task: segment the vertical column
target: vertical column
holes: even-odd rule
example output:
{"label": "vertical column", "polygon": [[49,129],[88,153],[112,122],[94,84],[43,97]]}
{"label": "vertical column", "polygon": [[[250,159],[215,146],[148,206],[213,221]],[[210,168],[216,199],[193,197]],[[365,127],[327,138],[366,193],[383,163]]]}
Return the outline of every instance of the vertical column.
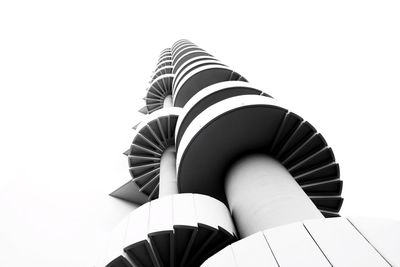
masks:
{"label": "vertical column", "polygon": [[163,103],[163,108],[171,107],[173,106],[172,97],[171,95],[167,95],[164,100]]}
{"label": "vertical column", "polygon": [[310,219],[321,219],[324,217],[283,165],[274,159],[266,155],[249,155],[233,164],[228,173],[225,182],[225,188],[227,200],[232,213],[237,225],[238,231],[242,238],[263,230],[290,223]]}
{"label": "vertical column", "polygon": [[159,197],[176,194],[178,194],[177,182],[176,171],[176,156],[174,147],[168,147],[163,153],[161,157],[160,166],[160,174],[159,193]]}

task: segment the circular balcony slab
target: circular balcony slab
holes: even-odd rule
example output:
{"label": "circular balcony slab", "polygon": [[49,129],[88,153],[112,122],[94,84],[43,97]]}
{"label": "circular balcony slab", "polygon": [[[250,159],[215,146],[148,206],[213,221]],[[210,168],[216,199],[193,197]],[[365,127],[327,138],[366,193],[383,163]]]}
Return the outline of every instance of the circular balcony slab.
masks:
{"label": "circular balcony slab", "polygon": [[177,41],[171,46],[171,49],[172,51],[178,47],[178,46],[183,44],[186,43],[193,43],[186,39],[182,39]]}
{"label": "circular balcony slab", "polygon": [[282,226],[262,231],[240,240],[228,246],[207,260],[202,266],[207,267],[248,267],[269,266],[273,267],[284,266],[360,266],[378,266],[387,267],[400,265],[400,222],[380,219],[356,218],[339,218],[312,220]]}
{"label": "circular balcony slab", "polygon": [[190,52],[195,51],[201,51],[205,52],[204,50],[194,45],[190,45],[192,46],[183,46],[181,49],[177,50],[175,54],[173,54],[172,58],[172,62],[174,66],[180,59],[182,57]]}
{"label": "circular balcony slab", "polygon": [[161,157],[164,151],[169,147],[174,145],[174,133],[177,119],[181,109],[171,107],[157,111],[145,117],[145,120],[140,123],[136,128],[136,135],[128,152],[128,156],[129,170],[134,183],[139,187],[139,191],[145,194],[149,200],[157,198],[159,189],[160,163]]}
{"label": "circular balcony slab", "polygon": [[172,55],[173,65],[175,65],[177,61],[178,60],[184,55],[188,53],[188,52],[195,51],[201,51],[206,52],[202,49],[201,49],[194,45],[188,44],[189,45],[184,45],[180,47],[176,50],[174,52]]}
{"label": "circular balcony slab", "polygon": [[173,95],[173,100],[174,106],[180,107],[184,107],[187,102],[197,93],[208,86],[219,82],[228,81],[246,81],[246,79],[236,72],[225,66],[220,65],[216,64],[207,65],[196,68],[185,75],[185,77],[180,80],[179,83],[175,83],[176,86]]}
{"label": "circular balcony slab", "polygon": [[196,194],[177,194],[157,199],[145,204],[135,210],[113,231],[106,256],[102,261],[108,267],[128,267],[131,262],[138,266],[200,266],[205,260],[233,242],[237,240],[236,233],[229,211],[223,203],[208,196]]}
{"label": "circular balcony slab", "polygon": [[182,48],[190,46],[194,46],[195,44],[191,42],[183,42],[175,46],[172,50],[172,55],[176,55],[176,53],[180,51],[181,49],[182,51]]}
{"label": "circular balcony slab", "polygon": [[223,100],[234,96],[245,95],[262,95],[268,97],[272,97],[258,89],[254,88],[251,84],[241,81],[226,81],[211,85],[207,87],[200,91],[191,98],[185,105],[177,122],[175,134],[175,145],[177,149],[178,149],[182,136],[192,121],[201,113],[210,106],[218,102]]}
{"label": "circular balcony slab", "polygon": [[238,158],[254,153],[263,153],[277,159],[290,173],[326,218],[336,216],[341,207],[343,200],[340,196],[342,188],[342,182],[339,178],[339,167],[335,160],[333,153],[320,133],[310,124],[297,115],[279,106],[274,99],[256,95],[242,95],[232,97],[215,103],[203,111],[193,119],[182,136],[177,151],[177,175],[179,192],[186,192],[206,194],[218,199],[226,203],[224,180],[227,171]]}
{"label": "circular balcony slab", "polygon": [[[219,62],[218,60],[211,56],[197,56],[199,57],[195,57],[188,60],[183,64],[179,67],[175,73],[175,76],[179,76],[181,72],[187,69],[187,67],[196,62],[206,60],[217,62]],[[174,88],[176,83],[174,79],[173,84],[173,88]]]}
{"label": "circular balcony slab", "polygon": [[157,110],[162,109],[164,105],[164,101],[166,97],[172,95],[172,82],[174,78],[174,74],[163,74],[154,79],[151,83],[147,91],[146,97],[144,99],[146,102],[146,106],[139,111],[145,114],[149,114]]}
{"label": "circular balcony slab", "polygon": [[182,80],[189,74],[196,69],[204,66],[211,65],[218,65],[222,66],[227,67],[227,66],[223,64],[218,61],[214,60],[199,60],[195,62],[193,62],[190,64],[186,65],[186,68],[183,68],[180,72],[175,74],[174,80],[172,86],[172,93],[174,94],[176,87],[173,86],[175,85],[179,85]]}
{"label": "circular balcony slab", "polygon": [[196,46],[195,44],[189,41],[185,41],[187,42],[182,42],[173,47],[171,51],[172,51],[172,54],[175,54],[184,47],[191,46]]}
{"label": "circular balcony slab", "polygon": [[181,45],[175,49],[174,50],[172,53],[172,56],[175,60],[177,56],[181,51],[182,51],[188,48],[196,48],[201,50],[203,50],[199,48],[199,47],[192,43],[186,43]]}
{"label": "circular balcony slab", "polygon": [[195,57],[202,56],[213,56],[202,50],[196,50],[188,52],[181,56],[179,58],[173,65],[173,74],[175,74],[182,64],[183,64],[187,61]]}

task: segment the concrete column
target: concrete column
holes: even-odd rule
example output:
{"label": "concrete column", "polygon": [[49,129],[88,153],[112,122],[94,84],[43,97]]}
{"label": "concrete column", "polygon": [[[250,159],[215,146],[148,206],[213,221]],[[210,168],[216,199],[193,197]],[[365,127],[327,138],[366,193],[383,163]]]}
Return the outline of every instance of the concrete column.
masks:
{"label": "concrete column", "polygon": [[170,95],[166,96],[164,100],[163,105],[164,109],[166,107],[172,107],[173,105],[172,97],[173,96]]}
{"label": "concrete column", "polygon": [[176,155],[174,147],[168,147],[164,152],[161,157],[160,164],[160,168],[159,197],[170,195],[179,193],[178,192],[176,172]]}
{"label": "concrete column", "polygon": [[245,237],[262,230],[286,224],[309,219],[319,219],[324,218],[323,216],[302,189],[283,165],[274,159],[268,156],[259,154],[247,156],[234,163],[228,172],[225,182],[225,190],[228,203],[233,216],[241,238]]}

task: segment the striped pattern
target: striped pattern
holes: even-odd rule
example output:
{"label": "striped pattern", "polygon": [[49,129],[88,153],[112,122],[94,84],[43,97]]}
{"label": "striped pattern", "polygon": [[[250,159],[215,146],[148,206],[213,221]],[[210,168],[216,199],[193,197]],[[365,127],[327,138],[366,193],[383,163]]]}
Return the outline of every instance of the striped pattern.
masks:
{"label": "striped pattern", "polygon": [[[223,177],[223,173],[238,156],[243,156],[250,151],[269,155],[277,159],[289,172],[325,217],[337,217],[343,202],[341,195],[343,183],[340,179],[340,171],[332,150],[323,137],[310,123],[294,113],[280,107],[274,99],[258,95],[241,95],[231,97],[220,101],[207,108],[194,118],[183,134],[177,151],[178,183],[181,192],[190,192],[194,190],[224,200]],[[212,144],[213,150],[202,149]],[[201,163],[196,159],[202,158]]]}
{"label": "striped pattern", "polygon": [[[146,105],[138,111],[147,115],[163,108],[164,100],[167,96],[171,95],[174,101],[174,106],[182,107],[187,102],[188,98],[209,85],[224,81],[248,81],[236,72],[218,61],[211,55],[191,42],[186,40],[181,40],[174,44],[171,49],[166,49],[161,52],[156,68],[151,77],[150,85],[144,98]],[[198,81],[206,81],[206,83],[202,83]]]}
{"label": "striped pattern", "polygon": [[174,101],[174,106],[183,107],[190,98],[198,92],[208,86],[219,82],[228,81],[247,81],[245,78],[230,68],[220,62],[207,52],[188,41],[180,41],[172,46],[172,63],[173,67],[172,72],[175,76],[172,86],[172,94]]}

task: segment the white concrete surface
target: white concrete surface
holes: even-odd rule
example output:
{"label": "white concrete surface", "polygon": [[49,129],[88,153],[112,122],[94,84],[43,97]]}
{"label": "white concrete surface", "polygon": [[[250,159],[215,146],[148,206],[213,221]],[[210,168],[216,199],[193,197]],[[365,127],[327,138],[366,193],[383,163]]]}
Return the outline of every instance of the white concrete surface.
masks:
{"label": "white concrete surface", "polygon": [[160,170],[159,193],[159,197],[164,196],[176,194],[178,193],[177,181],[176,172],[176,155],[174,147],[168,147],[163,153],[161,157],[160,164]]}
{"label": "white concrete surface", "polygon": [[[308,220],[274,228],[254,234],[228,246],[207,260],[202,266],[213,267],[225,266],[220,263],[228,262],[235,267],[272,266],[289,267],[294,266],[298,267],[321,266],[350,267],[358,266],[375,267],[380,266],[384,267],[395,266],[400,258],[399,254],[391,252],[398,250],[399,236],[396,234],[388,238],[386,227],[397,233],[400,225],[398,221],[386,220],[371,221],[371,219],[359,218],[352,218],[362,229],[362,233],[348,219],[340,217],[326,219]],[[383,246],[382,239],[387,239]],[[374,237],[368,240],[365,236]]]}
{"label": "white concrete surface", "polygon": [[164,108],[168,107],[172,107],[173,106],[172,99],[172,95],[167,95],[169,96],[166,96],[164,100],[163,105]]}

